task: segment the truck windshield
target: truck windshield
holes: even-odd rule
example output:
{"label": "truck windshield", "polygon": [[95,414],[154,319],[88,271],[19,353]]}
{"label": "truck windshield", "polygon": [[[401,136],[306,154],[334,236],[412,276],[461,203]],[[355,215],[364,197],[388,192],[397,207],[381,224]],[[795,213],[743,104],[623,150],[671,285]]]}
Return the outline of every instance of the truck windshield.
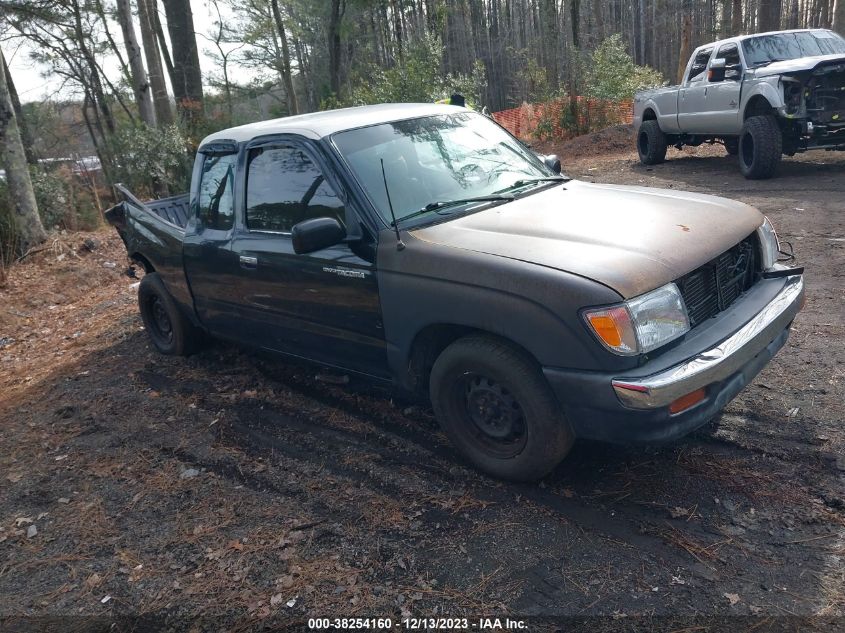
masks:
{"label": "truck windshield", "polygon": [[746,39],[742,43],[747,64],[751,67],[763,65],[777,61],[791,60],[805,57],[835,54],[845,54],[845,39],[831,31],[805,31],[803,32],[785,33],[759,36]]}
{"label": "truck windshield", "polygon": [[[522,186],[519,182],[556,176],[542,161],[488,118],[472,112],[439,115],[382,124],[335,134],[332,140],[356,178],[386,222],[392,221],[384,185],[386,180],[396,220],[418,213],[433,201],[465,200],[494,195]],[[548,186],[550,182],[540,181],[533,186]],[[429,209],[433,214],[442,205]],[[384,165],[384,177],[381,168],[382,160]],[[497,199],[507,200],[510,196]]]}

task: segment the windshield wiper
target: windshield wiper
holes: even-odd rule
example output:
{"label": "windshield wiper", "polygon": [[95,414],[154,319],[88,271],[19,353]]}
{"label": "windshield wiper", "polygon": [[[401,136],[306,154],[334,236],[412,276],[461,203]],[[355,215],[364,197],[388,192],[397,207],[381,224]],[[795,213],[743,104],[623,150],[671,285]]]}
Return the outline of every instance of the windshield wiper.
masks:
{"label": "windshield wiper", "polygon": [[402,217],[391,223],[393,227],[399,222],[419,216],[423,214],[453,206],[475,202],[494,201],[510,201],[514,199],[514,194],[499,194],[471,197],[460,199],[438,201],[427,204],[426,206],[417,211]]}
{"label": "windshield wiper", "polygon": [[508,188],[511,189],[522,187],[531,184],[546,182],[567,182],[572,179],[562,176],[554,176],[552,177],[542,177],[526,179],[521,179],[516,181]]}

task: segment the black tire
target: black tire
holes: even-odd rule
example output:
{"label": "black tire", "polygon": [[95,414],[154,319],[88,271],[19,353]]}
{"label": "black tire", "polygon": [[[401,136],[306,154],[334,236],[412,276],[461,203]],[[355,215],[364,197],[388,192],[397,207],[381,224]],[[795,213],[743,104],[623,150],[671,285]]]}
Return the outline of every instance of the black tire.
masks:
{"label": "black tire", "polygon": [[775,117],[771,115],[751,116],[745,121],[739,139],[739,163],[742,174],[749,179],[767,179],[773,177],[782,158],[782,133]]}
{"label": "black tire", "polygon": [[433,407],[439,423],[455,447],[477,468],[497,478],[516,481],[530,481],[538,479],[552,471],[563,459],[572,447],[574,436],[557,401],[534,360],[524,352],[502,340],[482,335],[471,335],[455,342],[445,349],[437,359],[430,375],[430,390]]}
{"label": "black tire", "polygon": [[197,350],[201,341],[201,333],[182,313],[165,287],[158,273],[149,273],[144,276],[140,283],[138,295],[140,313],[146,330],[154,346],[163,354],[187,356]]}
{"label": "black tire", "polygon": [[733,156],[737,156],[739,149],[739,137],[730,137],[723,140],[726,151],[728,155]]}
{"label": "black tire", "polygon": [[665,160],[667,149],[667,138],[660,128],[657,120],[649,120],[643,122],[640,127],[637,138],[637,146],[640,162],[645,165],[651,165],[663,163]]}

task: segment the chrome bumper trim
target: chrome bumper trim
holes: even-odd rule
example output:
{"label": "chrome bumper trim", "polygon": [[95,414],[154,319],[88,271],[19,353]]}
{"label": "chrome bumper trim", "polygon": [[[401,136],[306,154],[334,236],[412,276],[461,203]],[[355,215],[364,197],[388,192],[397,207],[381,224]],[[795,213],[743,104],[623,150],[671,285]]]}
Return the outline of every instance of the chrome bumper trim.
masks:
{"label": "chrome bumper trim", "polygon": [[800,309],[804,286],[802,276],[788,277],[784,287],[770,303],[737,332],[717,346],[695,356],[687,361],[656,374],[641,378],[625,379],[613,379],[612,385],[620,401],[627,407],[638,409],[653,409],[667,406],[676,399],[715,382],[721,381],[736,372],[757,355],[792,321]]}

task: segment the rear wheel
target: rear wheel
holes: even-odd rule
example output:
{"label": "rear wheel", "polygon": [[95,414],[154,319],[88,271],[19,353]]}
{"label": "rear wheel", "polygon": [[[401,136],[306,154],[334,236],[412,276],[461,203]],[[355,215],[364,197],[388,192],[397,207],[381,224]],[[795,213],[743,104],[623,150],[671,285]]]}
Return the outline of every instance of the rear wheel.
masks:
{"label": "rear wheel", "polygon": [[724,146],[728,155],[733,156],[737,155],[739,148],[739,137],[730,137],[724,139]]}
{"label": "rear wheel", "polygon": [[637,147],[640,160],[642,164],[649,165],[659,164],[665,161],[667,149],[667,138],[660,128],[657,120],[649,120],[643,122],[639,130],[637,138]]}
{"label": "rear wheel", "polygon": [[744,123],[740,137],[738,150],[740,169],[743,175],[749,179],[768,179],[774,175],[781,160],[782,154],[782,134],[776,118],[771,115],[750,116]]}
{"label": "rear wheel", "polygon": [[574,436],[557,402],[535,362],[524,352],[504,341],[491,337],[474,335],[460,339],[444,350],[435,363],[430,376],[431,399],[438,421],[457,449],[480,470],[502,479],[525,481],[541,478],[555,468],[571,449]]}
{"label": "rear wheel", "polygon": [[149,273],[140,281],[138,298],[140,311],[145,328],[153,344],[161,353],[171,355],[189,355],[198,349],[202,334],[182,313],[165,287],[158,273]]}

